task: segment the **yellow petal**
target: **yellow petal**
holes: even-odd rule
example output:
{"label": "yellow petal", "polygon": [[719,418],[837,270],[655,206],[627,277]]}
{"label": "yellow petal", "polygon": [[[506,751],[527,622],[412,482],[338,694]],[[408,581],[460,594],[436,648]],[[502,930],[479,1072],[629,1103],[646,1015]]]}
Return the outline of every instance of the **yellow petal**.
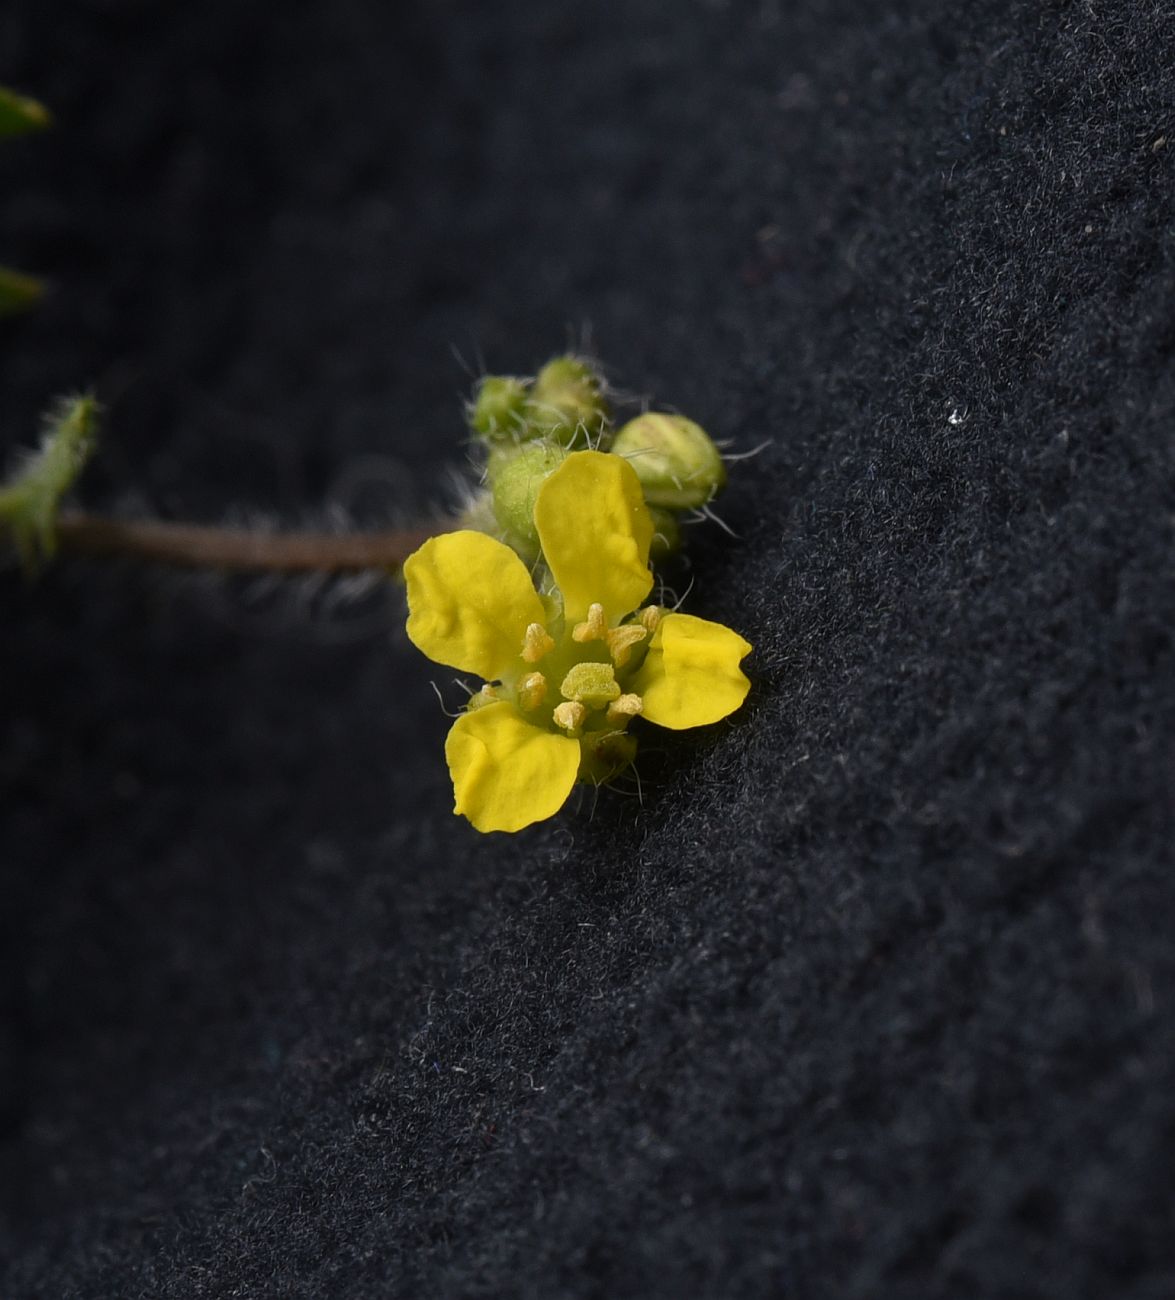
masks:
{"label": "yellow petal", "polygon": [[444,748],[455,792],[455,813],[465,816],[479,831],[516,831],[534,822],[553,816],[564,804],[575,782],[580,760],[580,746],[576,740],[541,729],[526,722],[511,703],[501,702],[462,715],[451,729]]}
{"label": "yellow petal", "polygon": [[562,595],[567,619],[572,624],[585,618],[592,603],[602,603],[607,619],[614,623],[641,604],[653,584],[647,561],[654,528],[634,469],[621,457],[594,451],[572,453],[544,482],[537,496],[534,518],[544,555]]}
{"label": "yellow petal", "polygon": [[739,635],[723,625],[688,615],[674,613],[663,616],[653,637],[646,659],[628,688],[643,698],[642,716],[656,724],[673,729],[683,729],[713,723],[729,715],[741,705],[749,689],[750,683],[738,665],[753,647]]}
{"label": "yellow petal", "polygon": [[403,568],[409,608],[407,631],[410,640],[433,661],[492,680],[500,677],[519,658],[529,624],[546,622],[544,608],[524,564],[510,548],[480,532],[465,530],[440,535],[427,541],[405,561]]}

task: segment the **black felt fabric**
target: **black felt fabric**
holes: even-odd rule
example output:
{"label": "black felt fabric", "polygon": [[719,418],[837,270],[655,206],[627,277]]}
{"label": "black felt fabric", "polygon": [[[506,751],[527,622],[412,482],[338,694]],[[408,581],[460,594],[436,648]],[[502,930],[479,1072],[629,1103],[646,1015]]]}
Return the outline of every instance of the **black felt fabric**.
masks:
{"label": "black felt fabric", "polygon": [[52,104],[57,130],[0,151],[0,255],[52,278],[46,307],[0,334],[5,443],[27,443],[39,408],[58,391],[93,383],[108,406],[105,445],[83,495],[100,509],[301,523],[340,503],[356,521],[415,517],[445,499],[444,474],[460,461],[461,354],[494,370],[529,370],[587,330],[618,384],[676,406],[760,457],[737,468],[717,526],[692,531],[691,611],[731,623],[754,642],[752,698],[731,723],[668,740],[646,731],[642,804],[607,792],[520,836],[480,838],[452,815],[432,669],[404,640],[397,594],[188,580],[129,567],[62,565],[36,586],[3,576],[0,1088],[0,1295],[30,1297],[1148,1297],[1175,1295],[1175,881],[1171,865],[1175,180],[1171,9],[1157,2],[657,0],[153,5],[125,0],[58,6],[11,0],[0,15],[0,76]]}

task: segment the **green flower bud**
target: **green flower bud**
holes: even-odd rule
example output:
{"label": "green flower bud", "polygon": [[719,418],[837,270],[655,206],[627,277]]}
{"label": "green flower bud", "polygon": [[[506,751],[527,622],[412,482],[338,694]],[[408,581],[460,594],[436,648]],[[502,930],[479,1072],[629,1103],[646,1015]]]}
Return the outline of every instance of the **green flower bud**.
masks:
{"label": "green flower bud", "polygon": [[515,441],[528,436],[524,413],[527,391],[525,382],[514,377],[487,375],[479,382],[474,398],[467,408],[468,423],[475,434],[490,442]]}
{"label": "green flower bud", "polygon": [[495,517],[508,543],[522,554],[532,558],[538,554],[539,543],[534,521],[535,500],[543,480],[558,467],[567,454],[563,447],[543,440],[521,444],[496,447],[491,453],[487,473]]}
{"label": "green flower bud", "polygon": [[611,450],[627,458],[638,476],[648,504],[674,510],[697,508],[709,502],[725,485],[726,475],[721,456],[712,440],[699,425],[681,416],[647,412],[627,423],[617,432]]}
{"label": "green flower bud", "polygon": [[530,430],[529,436],[550,438],[569,448],[595,446],[610,427],[610,412],[603,394],[602,380],[589,363],[572,356],[553,359],[540,370],[528,395],[525,407],[525,417]]}

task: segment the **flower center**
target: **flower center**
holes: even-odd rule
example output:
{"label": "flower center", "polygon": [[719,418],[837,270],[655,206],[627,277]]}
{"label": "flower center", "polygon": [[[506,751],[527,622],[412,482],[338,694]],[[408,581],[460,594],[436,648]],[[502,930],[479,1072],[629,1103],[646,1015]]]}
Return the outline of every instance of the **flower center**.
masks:
{"label": "flower center", "polygon": [[[633,651],[653,633],[661,612],[656,606],[643,608],[634,620],[614,627],[609,625],[603,604],[591,603],[584,621],[577,623],[558,640],[537,621],[526,628],[519,656],[530,671],[521,673],[513,687],[519,709],[528,714],[550,708],[550,725],[566,734],[597,744],[606,736],[624,731],[633,717],[643,712],[642,696],[624,690],[623,680],[628,674]],[[558,681],[558,699],[548,699]]]}

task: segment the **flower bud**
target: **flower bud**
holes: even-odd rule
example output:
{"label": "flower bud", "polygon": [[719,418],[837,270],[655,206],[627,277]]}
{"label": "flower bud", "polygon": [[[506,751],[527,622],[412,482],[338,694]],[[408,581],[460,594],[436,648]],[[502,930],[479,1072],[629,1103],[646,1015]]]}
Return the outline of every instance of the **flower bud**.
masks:
{"label": "flower bud", "polygon": [[467,408],[468,423],[475,434],[489,442],[516,441],[527,436],[524,412],[527,392],[525,382],[514,377],[486,375],[479,383],[473,400]]}
{"label": "flower bud", "polygon": [[610,426],[610,413],[604,396],[601,378],[589,363],[572,356],[553,359],[538,372],[525,404],[525,417],[528,427],[528,436],[551,438],[568,448],[595,446]]}
{"label": "flower bud", "polygon": [[534,520],[535,501],[542,482],[565,459],[566,451],[559,445],[543,441],[495,447],[490,456],[487,472],[495,518],[506,536],[506,541],[522,554],[532,557],[538,554],[539,542]]}
{"label": "flower bud", "polygon": [[725,468],[716,446],[700,426],[684,417],[650,412],[629,421],[615,435],[611,450],[626,457],[640,480],[646,501],[650,506],[679,510],[703,506],[721,490],[726,480]]}

